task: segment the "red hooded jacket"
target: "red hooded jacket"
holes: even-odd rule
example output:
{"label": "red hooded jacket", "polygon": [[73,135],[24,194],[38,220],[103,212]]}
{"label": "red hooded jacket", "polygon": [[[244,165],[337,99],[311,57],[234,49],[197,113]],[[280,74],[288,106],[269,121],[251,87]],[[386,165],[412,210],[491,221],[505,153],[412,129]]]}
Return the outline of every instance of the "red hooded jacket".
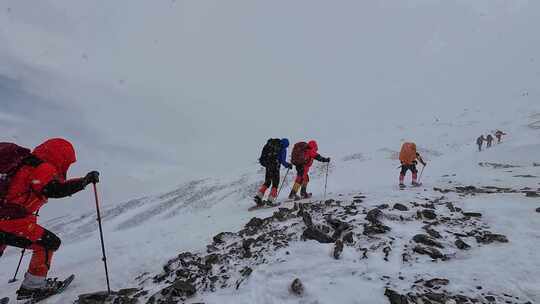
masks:
{"label": "red hooded jacket", "polygon": [[76,162],[76,155],[73,147],[71,143],[64,139],[58,138],[48,140],[34,149],[32,154],[44,162],[36,167],[26,166],[22,167],[15,175],[10,185],[6,198],[8,202],[21,205],[30,213],[34,213],[44,205],[47,201],[47,197],[42,194],[43,188],[53,180],[64,182],[69,168],[72,164]]}

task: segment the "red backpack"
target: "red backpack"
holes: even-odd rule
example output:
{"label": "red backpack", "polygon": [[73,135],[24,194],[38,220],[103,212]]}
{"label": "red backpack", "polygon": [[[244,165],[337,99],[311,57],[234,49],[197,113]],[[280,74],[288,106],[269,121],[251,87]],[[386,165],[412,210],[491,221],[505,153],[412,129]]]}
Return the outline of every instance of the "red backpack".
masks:
{"label": "red backpack", "polygon": [[308,144],[305,142],[299,142],[294,145],[292,152],[291,159],[292,164],[296,166],[301,166],[305,165],[308,161],[307,157],[306,156],[306,151],[308,148]]}
{"label": "red backpack", "polygon": [[35,167],[42,162],[32,155],[30,150],[12,143],[0,142],[0,219],[6,219],[22,217],[26,215],[26,210],[20,206],[14,204],[10,204],[5,200],[13,177],[23,165],[30,165]]}

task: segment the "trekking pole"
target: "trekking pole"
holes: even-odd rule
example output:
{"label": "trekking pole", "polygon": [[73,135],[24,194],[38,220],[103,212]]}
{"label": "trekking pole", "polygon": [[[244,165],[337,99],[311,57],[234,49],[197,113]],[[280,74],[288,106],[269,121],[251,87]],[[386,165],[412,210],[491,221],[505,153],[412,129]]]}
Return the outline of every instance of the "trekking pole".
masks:
{"label": "trekking pole", "polygon": [[326,201],[327,187],[328,176],[329,170],[329,161],[327,164],[325,180],[324,197],[323,201]]}
{"label": "trekking pole", "polygon": [[422,168],[421,172],[418,179],[418,183],[420,183],[422,176],[425,168],[425,164]]}
{"label": "trekking pole", "polygon": [[283,187],[287,177],[289,173],[290,169],[287,169],[286,173],[281,184],[277,194],[276,198],[278,198],[281,191]]}
{"label": "trekking pole", "polygon": [[109,279],[107,263],[105,248],[101,218],[99,206],[99,202],[96,183],[93,183],[93,187],[95,196],[96,209],[97,213],[97,219],[99,227],[101,243],[103,258],[102,256],[102,260],[104,263],[108,293],[109,294],[111,294],[110,284]]}
{"label": "trekking pole", "polygon": [[[26,248],[23,248],[21,251],[20,259],[19,260],[16,270],[12,279],[7,282],[9,283],[13,283],[17,281],[18,281],[16,277],[17,277],[22,261],[26,250]],[[38,216],[39,214],[39,210],[38,210],[35,215]]]}
{"label": "trekking pole", "polygon": [[17,275],[20,268],[21,262],[22,264],[23,257],[25,253],[26,249],[22,249],[19,261],[16,270],[12,279],[7,282],[9,283],[13,283],[17,281]]}

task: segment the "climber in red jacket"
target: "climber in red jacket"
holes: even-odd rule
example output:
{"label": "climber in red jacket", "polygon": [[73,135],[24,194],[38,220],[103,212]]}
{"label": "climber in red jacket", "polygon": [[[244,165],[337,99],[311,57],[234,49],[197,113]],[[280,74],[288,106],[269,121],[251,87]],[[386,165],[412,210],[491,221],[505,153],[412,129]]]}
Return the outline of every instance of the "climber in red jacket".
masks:
{"label": "climber in red jacket", "polygon": [[[32,250],[33,253],[28,270],[18,292],[18,299],[28,299],[45,292],[54,287],[54,281],[45,279],[51,265],[53,254],[61,245],[61,241],[56,235],[37,224],[36,212],[51,198],[61,198],[69,196],[82,190],[89,184],[99,182],[99,173],[95,171],[89,172],[84,178],[66,179],[68,168],[76,161],[76,155],[72,144],[65,139],[55,138],[47,141],[35,148],[32,154],[32,159],[19,168],[10,182],[7,194],[4,199],[4,204],[0,208],[5,208],[0,219],[0,256],[6,246],[13,246]],[[11,214],[4,212],[9,207]]]}

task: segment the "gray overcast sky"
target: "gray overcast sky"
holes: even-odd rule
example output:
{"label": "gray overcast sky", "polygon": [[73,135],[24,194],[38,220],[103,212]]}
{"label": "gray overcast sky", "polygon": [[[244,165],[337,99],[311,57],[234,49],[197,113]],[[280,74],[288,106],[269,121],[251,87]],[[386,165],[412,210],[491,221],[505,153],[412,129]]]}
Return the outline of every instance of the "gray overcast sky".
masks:
{"label": "gray overcast sky", "polygon": [[[64,0],[3,0],[0,4],[0,129],[2,138],[33,146],[49,136],[64,136],[74,141],[80,154],[75,174],[98,167],[110,181],[107,198],[126,198],[173,185],[194,176],[207,176],[245,167],[256,160],[261,146],[269,136],[288,136],[294,139],[318,138],[321,149],[332,153],[342,143],[374,132],[378,124],[403,123],[421,117],[442,115],[441,108],[457,112],[471,105],[478,98],[493,98],[495,107],[511,96],[539,82],[540,42],[536,30],[540,27],[540,2],[524,0],[420,0],[336,1],[308,0],[289,1],[151,0],[82,1]],[[515,83],[502,95],[492,87]]]}

